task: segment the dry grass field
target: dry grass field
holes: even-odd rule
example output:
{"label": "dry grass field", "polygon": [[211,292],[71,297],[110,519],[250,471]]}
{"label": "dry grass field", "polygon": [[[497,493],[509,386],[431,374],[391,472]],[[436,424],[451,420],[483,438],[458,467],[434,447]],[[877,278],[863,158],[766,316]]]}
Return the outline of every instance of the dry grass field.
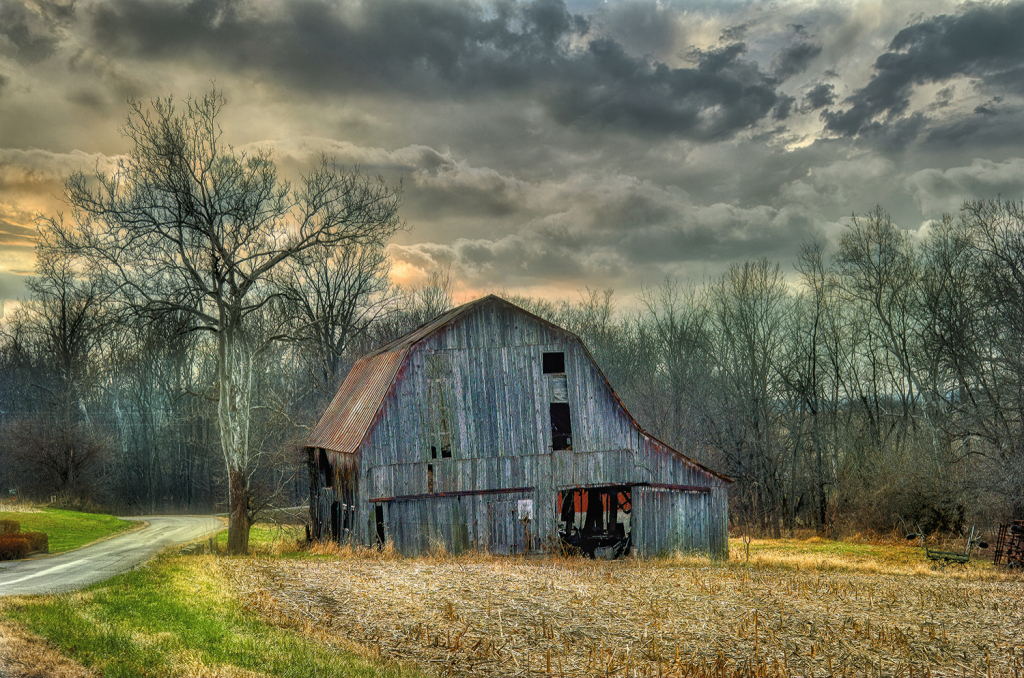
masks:
{"label": "dry grass field", "polygon": [[247,606],[278,624],[388,660],[415,664],[441,676],[907,676],[1024,677],[1024,582],[1019,575],[998,573],[987,562],[939,571],[927,567],[919,550],[902,545],[850,544],[813,540],[753,541],[748,555],[739,539],[732,542],[732,559],[725,564],[690,558],[603,562],[572,558],[507,558],[478,555],[405,559],[369,551],[342,550],[309,559],[254,558],[217,560]]}

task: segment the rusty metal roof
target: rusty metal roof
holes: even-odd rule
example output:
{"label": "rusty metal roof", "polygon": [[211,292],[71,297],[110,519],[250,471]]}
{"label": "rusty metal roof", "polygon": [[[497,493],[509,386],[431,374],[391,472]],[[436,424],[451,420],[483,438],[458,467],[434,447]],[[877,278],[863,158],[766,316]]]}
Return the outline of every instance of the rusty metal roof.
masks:
{"label": "rusty metal roof", "polygon": [[369,355],[357,361],[350,371],[338,392],[318,422],[307,442],[307,446],[323,448],[342,453],[354,453],[372,424],[408,352],[407,348],[393,351]]}

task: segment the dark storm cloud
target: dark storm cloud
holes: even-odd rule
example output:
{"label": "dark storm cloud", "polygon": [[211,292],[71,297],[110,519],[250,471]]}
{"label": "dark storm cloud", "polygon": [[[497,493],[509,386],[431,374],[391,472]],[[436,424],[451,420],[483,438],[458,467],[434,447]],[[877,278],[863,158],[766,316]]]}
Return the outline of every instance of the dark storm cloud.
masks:
{"label": "dark storm cloud", "polygon": [[678,24],[675,20],[675,11],[668,7],[654,2],[637,2],[630,1],[617,4],[608,4],[602,7],[594,21],[608,34],[612,36],[635,54],[651,55],[656,58],[671,54],[676,50],[679,36]]}
{"label": "dark storm cloud", "polygon": [[784,48],[774,59],[772,66],[775,77],[782,80],[805,71],[811,61],[821,53],[823,45],[807,42],[801,42]]}
{"label": "dark storm cloud", "polygon": [[888,124],[874,122],[861,130],[860,136],[874,143],[877,147],[886,149],[888,151],[899,152],[904,150],[923,132],[929,121],[923,112],[917,111],[905,117],[900,118]]}
{"label": "dark storm cloud", "polygon": [[743,23],[738,25],[732,26],[725,29],[721,32],[719,40],[722,42],[736,42],[743,41],[747,36],[750,31],[751,24],[747,23]]}
{"label": "dark storm cloud", "polygon": [[421,0],[390,0],[349,8],[312,0],[291,1],[257,14],[255,6],[199,0],[186,4],[144,0],[116,0],[92,12],[94,40],[119,54],[158,60],[203,54],[237,70],[275,75],[280,82],[318,92],[359,92],[386,91],[431,99],[470,99],[497,93],[523,93],[542,103],[559,123],[590,128],[612,128],[642,135],[667,135],[697,139],[725,139],[765,118],[778,105],[777,80],[746,59],[742,42],[693,53],[695,68],[672,68],[658,60],[633,56],[613,37],[588,35],[589,19],[569,13],[561,0],[537,0],[526,5],[504,0],[483,7],[474,3]]}
{"label": "dark storm cloud", "polygon": [[795,97],[784,95],[780,95],[778,101],[772,111],[772,118],[775,120],[784,120],[788,118],[793,109],[796,100]]}
{"label": "dark storm cloud", "polygon": [[155,59],[185,57],[198,52],[217,58],[223,66],[273,73],[289,82],[311,89],[343,92],[391,89],[423,95],[442,95],[445,84],[469,92],[520,87],[530,76],[531,69],[556,59],[559,40],[587,27],[584,19],[570,16],[558,0],[540,0],[524,7],[510,1],[492,5],[492,14],[470,2],[433,2],[426,0],[394,0],[351,7],[313,0],[280,3],[260,13],[255,5],[207,0],[179,3],[156,0],[116,0],[93,11],[92,23],[95,39],[120,53]]}
{"label": "dark storm cloud", "polygon": [[15,50],[12,56],[20,62],[28,64],[40,62],[53,54],[60,40],[60,28],[68,23],[74,14],[74,0],[64,2],[52,1],[21,2],[17,0],[4,0],[0,25],[0,33],[14,45]]}
{"label": "dark storm cloud", "polygon": [[914,84],[942,82],[958,76],[977,78],[983,85],[998,89],[1019,92],[1024,85],[1024,1],[1003,5],[973,5],[961,14],[936,16],[901,30],[890,43],[889,51],[878,57],[874,65],[876,72],[868,84],[846,100],[851,106],[843,111],[825,111],[822,115],[827,130],[845,136],[876,133],[880,115],[892,120],[907,111]]}
{"label": "dark storm cloud", "polygon": [[836,100],[834,86],[828,83],[822,83],[814,87],[805,95],[804,100],[811,110],[822,108],[833,104]]}
{"label": "dark storm cloud", "polygon": [[573,66],[574,76],[565,79],[560,90],[548,99],[549,109],[558,122],[594,128],[618,128],[645,135],[670,135],[702,140],[725,139],[763,119],[780,101],[775,80],[763,73],[755,63],[743,59],[745,44],[737,43],[719,49],[693,52],[691,56],[697,60],[697,67],[673,69],[664,64],[631,57],[614,40],[603,38],[591,41],[588,54],[575,59]]}
{"label": "dark storm cloud", "polygon": [[937,148],[962,148],[966,143],[977,147],[1002,148],[1007,149],[1014,153],[1020,153],[1020,143],[1024,136],[1024,119],[1019,108],[1014,108],[1007,110],[989,103],[975,108],[973,116],[939,125],[932,126],[925,138],[929,144]]}

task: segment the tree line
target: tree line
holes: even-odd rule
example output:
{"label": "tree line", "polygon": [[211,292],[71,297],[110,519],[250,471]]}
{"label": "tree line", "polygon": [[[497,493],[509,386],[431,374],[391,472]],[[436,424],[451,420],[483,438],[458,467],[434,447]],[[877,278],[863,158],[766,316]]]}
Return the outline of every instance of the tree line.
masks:
{"label": "tree line", "polygon": [[[223,143],[217,119],[224,100],[215,92],[177,106],[170,98],[131,104],[122,132],[133,147],[111,174],[71,174],[64,189],[71,214],[40,217],[36,272],[27,297],[0,329],[0,491],[125,512],[228,510],[230,550],[245,552],[249,525],[261,509],[303,503],[309,490],[301,442],[356,358],[453,307],[451,281],[441,272],[415,289],[393,286],[385,244],[400,228],[400,188],[321,158],[295,186],[278,178],[271,152],[240,153]],[[1024,219],[1021,202],[967,201],[959,213],[934,222],[920,240],[898,228],[881,208],[854,218],[832,252],[819,240],[802,245],[794,273],[767,259],[746,262],[701,285],[668,279],[622,310],[610,290],[556,303],[528,297],[510,300],[580,335],[639,423],[665,442],[737,480],[731,491],[730,521],[742,529],[777,535],[808,527],[826,533],[865,527],[884,530],[900,521],[926,529],[959,530],[968,522],[1024,516]]]}
{"label": "tree line", "polygon": [[553,304],[523,299],[520,303],[582,336],[629,409],[654,434],[690,456],[734,478],[729,519],[742,529],[779,536],[804,527],[831,534],[844,530],[914,528],[953,531],[1024,514],[1024,203],[980,200],[965,202],[959,212],[932,223],[920,239],[898,228],[881,207],[852,220],[831,253],[820,240],[805,242],[798,253],[793,277],[768,258],[734,265],[719,278],[697,286],[669,280],[640,294],[641,309],[617,314],[612,292],[590,292],[578,303]]}

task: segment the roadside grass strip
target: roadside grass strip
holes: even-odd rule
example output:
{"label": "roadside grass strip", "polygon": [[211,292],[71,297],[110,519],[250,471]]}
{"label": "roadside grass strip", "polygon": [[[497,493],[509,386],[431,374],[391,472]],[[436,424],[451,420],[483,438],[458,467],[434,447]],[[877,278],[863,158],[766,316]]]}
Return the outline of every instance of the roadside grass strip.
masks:
{"label": "roadside grass strip", "polygon": [[167,556],[160,557],[149,565],[77,593],[43,597],[13,597],[0,601],[0,613],[46,638],[63,653],[105,677],[250,676],[295,677],[321,676],[356,677],[413,677],[421,674],[408,668],[359,656],[349,642],[306,637],[293,629],[272,625],[241,605],[233,593],[221,564],[236,559],[207,556]]}
{"label": "roadside grass strip", "polygon": [[20,512],[0,511],[0,520],[14,520],[20,522],[22,532],[44,532],[49,537],[49,553],[59,553],[75,549],[100,539],[137,527],[139,523],[132,521],[126,521],[114,516],[48,508],[29,512]]}

